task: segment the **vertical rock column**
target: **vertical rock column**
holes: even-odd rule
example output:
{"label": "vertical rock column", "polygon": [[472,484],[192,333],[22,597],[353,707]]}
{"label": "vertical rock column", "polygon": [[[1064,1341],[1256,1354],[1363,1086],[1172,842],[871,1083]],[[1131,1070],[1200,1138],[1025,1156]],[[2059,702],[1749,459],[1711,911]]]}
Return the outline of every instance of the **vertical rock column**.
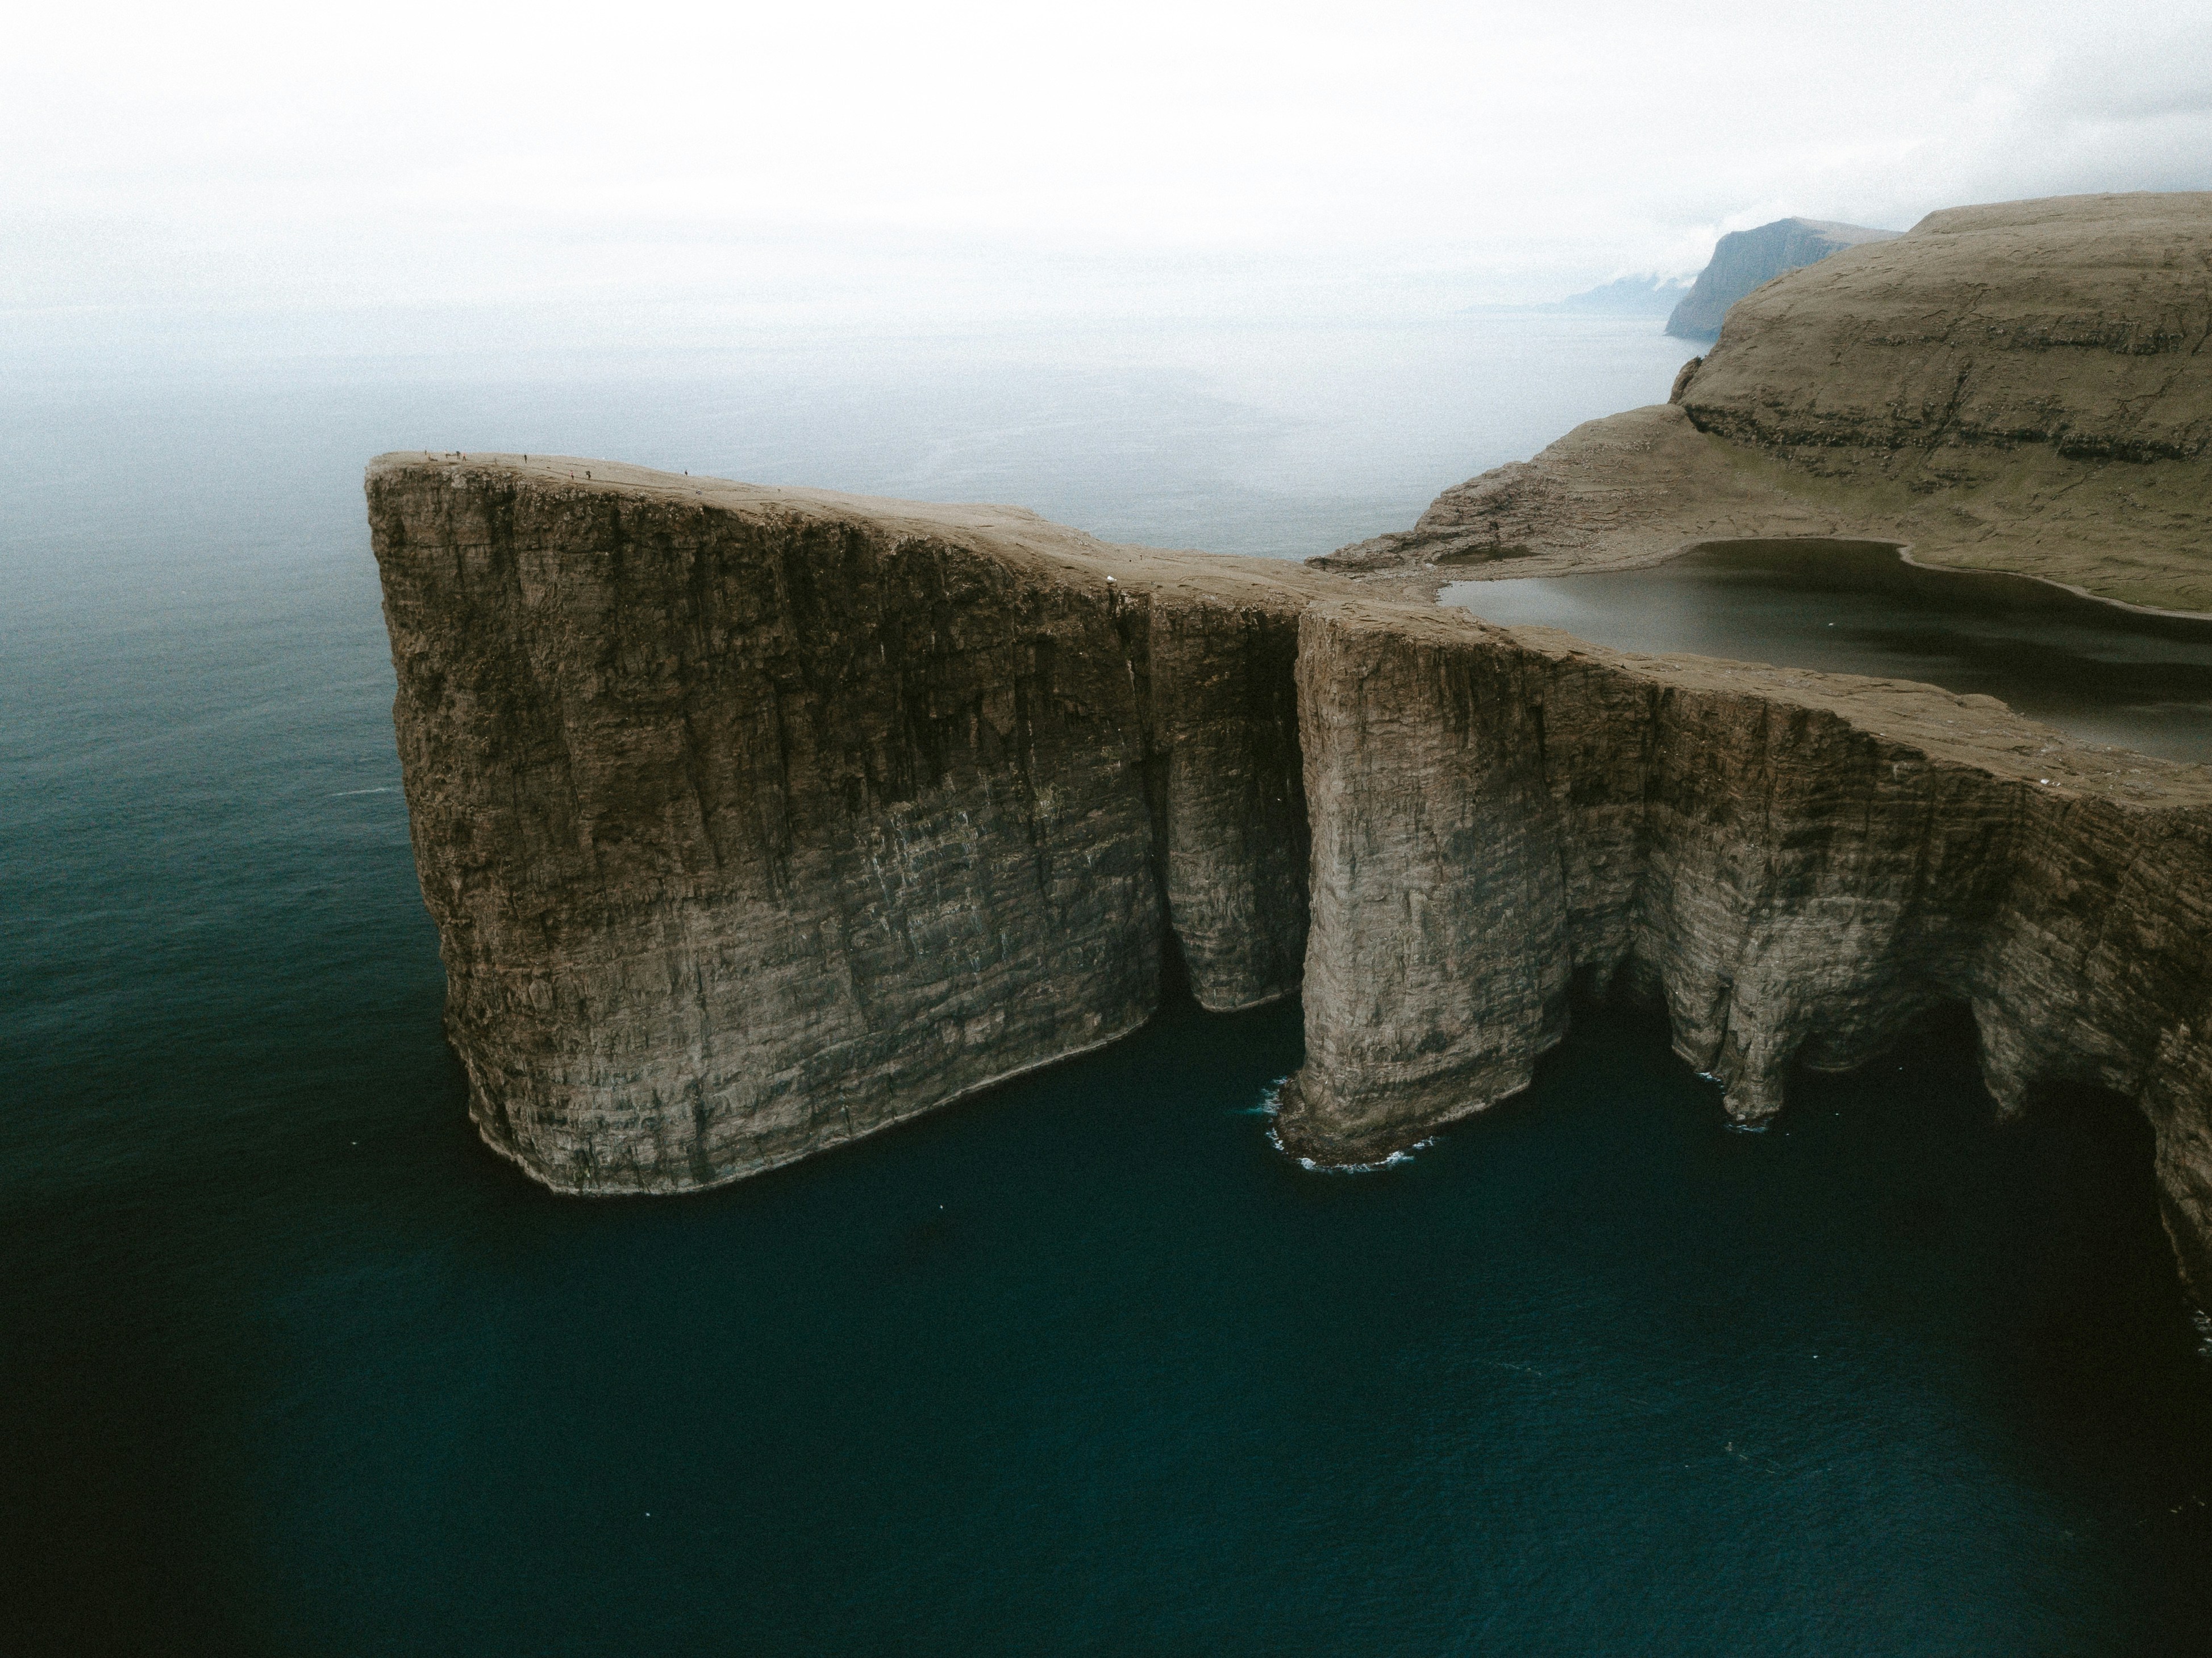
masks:
{"label": "vertical rock column", "polygon": [[1364,1162],[1527,1085],[1536,1058],[1565,1033],[1571,963],[1567,938],[1567,895],[1554,804],[1545,786],[1541,717],[1506,656],[1470,650],[1461,617],[1407,608],[1324,604],[1301,619],[1298,688],[1306,789],[1312,828],[1311,921],[1304,979],[1307,1065],[1285,1089],[1279,1127],[1287,1150],[1322,1162]]}

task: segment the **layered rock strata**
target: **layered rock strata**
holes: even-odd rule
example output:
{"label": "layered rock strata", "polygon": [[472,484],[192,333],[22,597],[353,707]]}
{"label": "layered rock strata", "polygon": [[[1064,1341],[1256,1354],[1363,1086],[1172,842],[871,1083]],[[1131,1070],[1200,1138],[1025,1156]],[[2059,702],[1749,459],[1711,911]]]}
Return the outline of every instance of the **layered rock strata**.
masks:
{"label": "layered rock strata", "polygon": [[1680,404],[1699,428],[1820,469],[1837,450],[1908,461],[1942,450],[1953,463],[2044,446],[2066,458],[2142,462],[2200,458],[2212,442],[2212,369],[2200,355],[2212,329],[2212,192],[2080,197],[1952,209],[1929,214],[1899,240],[1858,247],[1754,292],[1732,307],[1718,343],[1686,387]]}
{"label": "layered rock strata", "polygon": [[2008,1111],[2045,1086],[2090,1084],[2137,1102],[2156,1131],[2158,1181],[2170,1232],[2200,1291],[2212,1283],[2212,774],[2066,739],[1993,701],[1907,683],[1601,651],[1547,629],[1504,630],[1437,608],[1328,600],[1305,612],[1298,665],[1301,729],[1313,839],[1305,1066],[1285,1090],[1279,1127],[1287,1148],[1325,1163],[1369,1162],[1527,1086],[1537,1059],[1565,1034],[1575,980],[1662,999],[1680,1057],[1723,1084],[1731,1114],[1757,1123],[1781,1108],[1790,1068],[1856,1069],[1946,1004],[1972,1008],[1990,1090]]}
{"label": "layered rock strata", "polygon": [[2106,598],[2157,608],[2212,611],[2212,192],[2069,197],[1948,210],[1929,216],[1901,238],[1850,247],[1769,283],[1733,306],[1717,345],[1677,379],[1672,402],[1587,422],[1530,460],[1498,468],[1442,493],[1413,528],[1340,550],[1323,562],[1346,573],[1415,573],[1430,565],[1460,575],[1543,574],[1650,563],[1713,539],[1807,537],[1899,542],[1925,562],[2035,575]]}
{"label": "layered rock strata", "polygon": [[1171,936],[1203,1005],[1240,1008],[1295,989],[1304,961],[1306,833],[1292,677],[1297,610],[1331,579],[1272,563],[1116,549],[1013,508],[949,508],[737,485],[566,459],[392,455],[369,469],[368,509],[399,686],[395,711],[417,866],[448,975],[447,1026],[485,1139],[551,1187],[588,1193],[704,1187],[802,1156],[1134,1029],[1155,1010]]}

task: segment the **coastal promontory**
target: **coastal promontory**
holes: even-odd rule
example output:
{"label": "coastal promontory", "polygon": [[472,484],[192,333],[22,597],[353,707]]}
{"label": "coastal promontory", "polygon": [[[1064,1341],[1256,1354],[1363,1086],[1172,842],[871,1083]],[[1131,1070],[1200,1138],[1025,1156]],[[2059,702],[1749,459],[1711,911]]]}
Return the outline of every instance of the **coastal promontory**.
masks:
{"label": "coastal promontory", "polygon": [[[1137,1029],[1179,986],[1216,1011],[1301,994],[1307,1054],[1279,1108],[1282,1143],[1316,1163],[1371,1163],[1522,1090],[1584,996],[1620,995],[1664,1009],[1674,1049],[1745,1126],[1785,1112],[1792,1072],[1859,1066],[1938,1013],[1968,1016],[2001,1113],[2084,1085],[2130,1102],[2152,1124],[2159,1199],[2185,1272],[2212,1293],[2212,773],[2069,739],[1991,701],[1905,682],[1604,651],[1546,629],[1504,630],[1430,602],[1445,576],[1625,565],[1726,536],[1925,534],[1915,551],[2173,599],[2212,589],[2201,544],[2205,459],[2203,279],[2212,197],[2105,198],[1960,211],[1799,270],[1744,301],[1672,404],[1593,423],[1538,458],[1448,492],[1418,527],[1305,565],[1113,545],[1011,507],[935,505],[764,488],[561,458],[398,452],[371,465],[367,492],[398,685],[395,712],[416,863],[447,971],[447,1024],[484,1139],[547,1186],[575,1193],[673,1193],[719,1184],[820,1151]],[[2100,538],[2075,501],[2129,501]]]}
{"label": "coastal promontory", "polygon": [[447,1024],[487,1141],[560,1190],[669,1191],[713,1184],[802,1156],[1137,1029],[1157,1006],[1167,950],[1206,1007],[1234,1010],[1295,991],[1304,958],[1306,834],[1292,674],[1299,610],[1342,580],[1273,562],[1116,548],[1012,507],[957,508],[732,484],[580,459],[388,455],[369,469],[368,495],[399,687],[395,711],[418,871],[441,936],[448,984]]}

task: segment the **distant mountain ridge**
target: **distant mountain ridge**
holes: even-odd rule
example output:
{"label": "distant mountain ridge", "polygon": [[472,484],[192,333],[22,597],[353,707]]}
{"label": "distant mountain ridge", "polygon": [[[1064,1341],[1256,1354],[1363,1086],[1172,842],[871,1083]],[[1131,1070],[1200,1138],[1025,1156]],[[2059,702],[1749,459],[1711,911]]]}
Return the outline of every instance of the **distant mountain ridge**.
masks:
{"label": "distant mountain ridge", "polygon": [[1788,271],[1819,262],[1850,246],[1895,239],[1901,232],[1793,217],[1720,237],[1711,261],[1668,318],[1667,334],[1692,340],[1716,341],[1729,307],[1750,292]]}
{"label": "distant mountain ridge", "polygon": [[1691,291],[1691,283],[1680,278],[1664,278],[1647,274],[1626,276],[1572,295],[1546,309],[1601,314],[1669,314]]}
{"label": "distant mountain ridge", "polygon": [[1509,305],[1486,304],[1464,307],[1465,313],[1529,313],[1630,316],[1661,316],[1669,314],[1692,290],[1688,281],[1646,273],[1625,276],[1555,301]]}

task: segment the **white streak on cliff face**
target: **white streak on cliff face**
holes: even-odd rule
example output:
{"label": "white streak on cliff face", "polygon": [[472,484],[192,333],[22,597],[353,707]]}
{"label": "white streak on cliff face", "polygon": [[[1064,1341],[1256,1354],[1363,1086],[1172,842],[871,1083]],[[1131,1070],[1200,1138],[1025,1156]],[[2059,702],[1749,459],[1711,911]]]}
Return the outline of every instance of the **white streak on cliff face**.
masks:
{"label": "white streak on cliff face", "polygon": [[1299,1155],[1364,1163],[1528,1085],[1536,1059],[1565,1032],[1570,980],[1577,973],[1662,995],[1680,1056],[1722,1083],[1738,1121],[1760,1122],[1781,1108],[1790,1067],[1856,1068],[1942,1005],[1968,1005],[1981,1031],[1984,1076],[2005,1110],[2049,1084],[2090,1084],[2138,1101],[2157,1130],[2160,1193],[2185,1266],[2212,1284],[2212,777],[2118,750],[2080,749],[1990,702],[1912,685],[1678,659],[1623,658],[1540,629],[1513,634],[1429,608],[1330,602],[1302,620],[1300,704],[1314,851],[1306,994],[1308,1065],[1284,1091],[1282,1136]]}

